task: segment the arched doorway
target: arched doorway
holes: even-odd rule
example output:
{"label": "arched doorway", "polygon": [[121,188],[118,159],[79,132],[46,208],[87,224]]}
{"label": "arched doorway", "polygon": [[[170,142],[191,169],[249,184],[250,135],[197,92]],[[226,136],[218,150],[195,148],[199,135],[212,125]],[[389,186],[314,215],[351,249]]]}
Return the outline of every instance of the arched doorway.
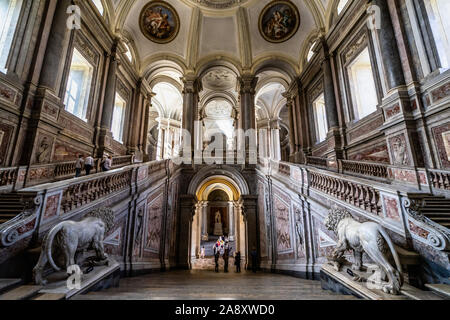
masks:
{"label": "arched doorway", "polygon": [[[234,181],[224,176],[215,176],[206,179],[200,183],[197,189],[196,194],[197,203],[195,207],[195,212],[192,225],[190,256],[192,269],[203,269],[204,265],[212,262],[213,256],[213,247],[219,237],[223,236],[229,243],[232,256],[237,250],[241,252],[242,261],[245,263],[246,259],[246,230],[245,219],[243,213],[243,204],[241,196],[241,191]],[[204,248],[206,261],[202,261],[200,256],[202,247]]]}
{"label": "arched doorway", "polygon": [[[259,258],[259,241],[257,211],[257,195],[251,195],[247,181],[241,173],[233,166],[223,165],[219,167],[203,167],[191,178],[186,194],[180,195],[179,219],[177,237],[177,264],[179,268],[192,269],[194,263],[198,259],[202,245],[214,240],[222,230],[223,235],[227,235],[233,243],[233,249],[241,252],[241,264],[244,269],[252,266],[248,258],[251,250],[256,250]],[[215,218],[217,211],[219,211],[221,225],[216,227]]]}

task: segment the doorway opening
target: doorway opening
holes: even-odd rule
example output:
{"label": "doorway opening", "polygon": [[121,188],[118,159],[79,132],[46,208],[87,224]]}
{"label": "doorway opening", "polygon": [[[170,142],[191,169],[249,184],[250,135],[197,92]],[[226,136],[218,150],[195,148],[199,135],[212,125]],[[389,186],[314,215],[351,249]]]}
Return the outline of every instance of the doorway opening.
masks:
{"label": "doorway opening", "polygon": [[[242,212],[243,206],[240,189],[232,180],[225,176],[221,177],[216,176],[207,179],[201,183],[196,192],[197,203],[195,209],[195,213],[192,224],[191,243],[191,261],[192,269],[209,270],[214,270],[214,246],[221,237],[223,241],[227,241],[230,248],[230,257],[234,257],[234,255],[238,250],[241,254],[241,264],[245,266],[246,256],[246,226]],[[234,258],[229,260],[234,262]]]}

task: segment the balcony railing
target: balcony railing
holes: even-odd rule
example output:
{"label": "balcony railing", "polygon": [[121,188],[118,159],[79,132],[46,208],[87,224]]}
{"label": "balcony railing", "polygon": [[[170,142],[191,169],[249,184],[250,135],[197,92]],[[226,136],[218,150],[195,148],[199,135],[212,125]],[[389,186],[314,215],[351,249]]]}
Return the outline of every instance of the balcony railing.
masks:
{"label": "balcony railing", "polygon": [[[44,183],[54,182],[74,177],[76,169],[76,160],[72,161],[34,165],[27,167],[20,167],[0,168],[0,191],[7,192]],[[134,156],[130,155],[115,157],[112,160],[112,170],[133,164],[134,160]],[[94,159],[94,165],[91,174],[100,172],[100,159]]]}
{"label": "balcony railing", "polygon": [[450,190],[450,171],[446,171],[433,169],[429,169],[430,184],[435,188],[445,190]]}

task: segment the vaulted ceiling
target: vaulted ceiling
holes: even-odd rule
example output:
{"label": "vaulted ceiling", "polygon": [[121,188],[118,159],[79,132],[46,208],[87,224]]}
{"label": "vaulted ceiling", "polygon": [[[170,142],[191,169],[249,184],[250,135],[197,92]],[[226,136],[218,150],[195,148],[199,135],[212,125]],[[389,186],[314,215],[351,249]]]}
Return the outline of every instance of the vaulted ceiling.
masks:
{"label": "vaulted ceiling", "polygon": [[213,61],[225,61],[231,65],[240,73],[247,72],[255,72],[268,60],[274,60],[283,61],[290,69],[291,74],[299,74],[301,70],[312,39],[328,31],[333,10],[336,8],[338,0],[290,0],[298,9],[300,16],[300,27],[293,37],[283,43],[272,43],[265,40],[259,31],[258,26],[259,17],[262,11],[271,0],[164,0],[174,7],[180,17],[180,32],[174,40],[166,44],[159,44],[151,41],[142,34],[139,24],[139,17],[142,10],[149,1],[145,0],[101,0],[105,8],[105,16],[112,31],[116,34],[121,36],[129,43],[134,55],[137,71],[142,75],[147,75],[154,68],[154,64],[164,60],[174,63],[180,72],[184,74],[192,73],[199,74]]}

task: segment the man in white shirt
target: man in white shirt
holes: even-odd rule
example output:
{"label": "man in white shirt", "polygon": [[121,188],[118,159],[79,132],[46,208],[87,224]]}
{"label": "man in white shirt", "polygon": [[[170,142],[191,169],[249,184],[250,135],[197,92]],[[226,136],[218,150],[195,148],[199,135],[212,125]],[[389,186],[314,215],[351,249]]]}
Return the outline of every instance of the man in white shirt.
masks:
{"label": "man in white shirt", "polygon": [[107,157],[104,161],[103,168],[104,171],[108,171],[111,170],[112,162],[112,156]]}
{"label": "man in white shirt", "polygon": [[94,165],[94,158],[90,155],[89,155],[85,158],[84,167],[85,167],[86,175],[90,175],[90,171],[91,171]]}
{"label": "man in white shirt", "polygon": [[80,177],[82,168],[84,162],[83,157],[82,155],[79,155],[78,159],[76,161],[76,167],[75,165],[76,172],[75,177]]}

